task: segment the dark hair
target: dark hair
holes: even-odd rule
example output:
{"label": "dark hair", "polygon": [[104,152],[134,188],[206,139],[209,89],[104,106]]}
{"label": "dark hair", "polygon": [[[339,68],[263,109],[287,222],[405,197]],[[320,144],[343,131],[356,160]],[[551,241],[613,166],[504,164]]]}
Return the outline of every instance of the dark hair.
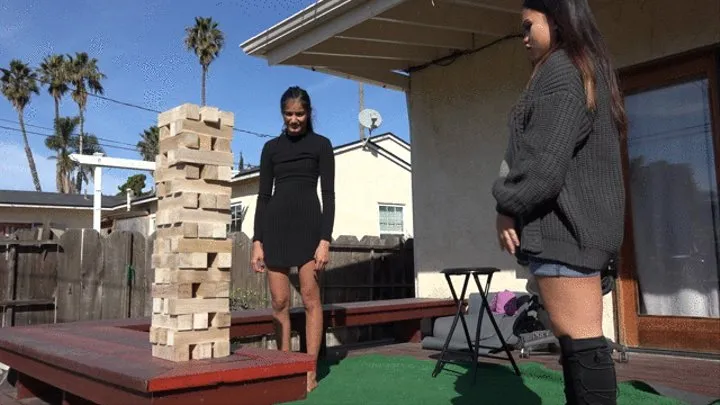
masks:
{"label": "dark hair", "polygon": [[292,86],[287,89],[282,95],[280,104],[281,112],[283,111],[288,101],[293,100],[299,100],[301,104],[306,111],[307,115],[307,132],[314,132],[313,125],[313,117],[311,100],[309,95],[307,91],[297,86]]}
{"label": "dark hair", "polygon": [[596,106],[596,75],[600,75],[607,81],[611,94],[612,103],[611,108],[615,123],[621,137],[625,137],[627,130],[627,119],[622,95],[618,83],[608,49],[598,28],[593,14],[587,0],[523,0],[523,7],[541,12],[547,16],[554,24],[556,28],[556,42],[555,47],[566,51],[576,67],[580,70],[586,92],[588,109],[594,110]]}

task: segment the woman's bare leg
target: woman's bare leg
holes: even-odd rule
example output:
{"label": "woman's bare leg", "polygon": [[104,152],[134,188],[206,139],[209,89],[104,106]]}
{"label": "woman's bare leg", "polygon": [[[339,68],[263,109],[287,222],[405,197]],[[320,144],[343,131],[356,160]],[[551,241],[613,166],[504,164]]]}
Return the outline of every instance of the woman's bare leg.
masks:
{"label": "woman's bare leg", "polygon": [[[300,267],[299,272],[300,286],[301,294],[305,309],[306,321],[306,331],[307,353],[311,355],[317,360],[322,339],[323,327],[323,311],[320,296],[320,290],[318,280],[318,275],[315,269],[315,263],[312,261]],[[317,385],[316,376],[315,371],[308,374],[308,392],[312,391]]]}
{"label": "woman's bare leg", "polygon": [[561,347],[567,405],[584,404],[612,405],[616,404],[616,378],[613,360],[602,330],[602,314],[603,310],[601,285],[599,276],[593,277],[537,277],[538,287],[544,306],[548,311],[554,335],[558,337]]}
{"label": "woman's bare leg", "polygon": [[268,269],[268,280],[271,297],[271,304],[273,311],[273,321],[275,329],[276,342],[279,350],[284,351],[290,351],[290,328],[289,307],[290,289],[288,273],[289,269]]}

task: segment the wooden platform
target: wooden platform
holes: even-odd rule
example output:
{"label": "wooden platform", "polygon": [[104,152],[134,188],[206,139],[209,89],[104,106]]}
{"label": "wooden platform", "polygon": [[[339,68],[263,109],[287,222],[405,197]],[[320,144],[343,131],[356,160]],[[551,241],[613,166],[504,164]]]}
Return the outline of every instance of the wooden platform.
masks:
{"label": "wooden platform", "polygon": [[76,404],[98,403],[103,404],[268,404],[305,398],[306,392],[306,373],[315,369],[315,363],[309,355],[256,349],[243,349],[226,358],[193,361],[176,363],[153,358],[147,333],[111,326],[77,326],[71,324],[0,329],[0,362],[10,365],[18,374],[16,399],[38,397],[49,403]]}
{"label": "wooden platform", "polygon": [[[306,394],[306,374],[317,366],[310,356],[300,353],[286,353],[261,349],[244,348],[225,358],[174,363],[152,357],[148,333],[150,325],[149,318],[81,322],[0,329],[0,361],[10,366],[18,375],[16,398],[4,397],[8,405],[40,403],[45,404],[84,405],[93,403],[104,404],[247,404],[260,405],[287,402],[304,398]],[[396,340],[400,342],[417,342],[420,338],[421,320],[453,314],[456,308],[452,300],[440,299],[404,299],[324,305],[325,327],[352,326],[392,323],[396,326]],[[233,312],[231,337],[247,337],[273,332],[271,310]],[[291,311],[293,329],[304,332],[304,310],[298,308]],[[0,396],[0,405],[6,404]]]}

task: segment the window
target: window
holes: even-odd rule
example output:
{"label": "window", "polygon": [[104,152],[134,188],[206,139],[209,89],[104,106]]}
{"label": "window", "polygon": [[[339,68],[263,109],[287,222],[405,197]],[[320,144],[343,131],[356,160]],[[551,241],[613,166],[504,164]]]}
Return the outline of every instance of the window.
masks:
{"label": "window", "polygon": [[381,204],[379,207],[379,227],[381,235],[385,234],[402,235],[404,231],[403,214],[403,207],[396,205],[387,205]]}
{"label": "window", "polygon": [[231,205],[230,209],[231,217],[231,222],[228,228],[228,233],[237,232],[241,232],[241,230],[243,215],[242,203],[238,203]]}

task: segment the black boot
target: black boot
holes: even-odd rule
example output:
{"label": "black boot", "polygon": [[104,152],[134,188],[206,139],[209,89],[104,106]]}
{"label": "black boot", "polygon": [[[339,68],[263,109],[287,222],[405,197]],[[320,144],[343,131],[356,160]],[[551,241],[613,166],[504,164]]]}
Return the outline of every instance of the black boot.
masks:
{"label": "black boot", "polygon": [[617,405],[617,386],[615,368],[610,349],[605,338],[601,337],[581,339],[572,339],[567,336],[561,336],[559,340],[561,348],[566,400],[568,405]]}

